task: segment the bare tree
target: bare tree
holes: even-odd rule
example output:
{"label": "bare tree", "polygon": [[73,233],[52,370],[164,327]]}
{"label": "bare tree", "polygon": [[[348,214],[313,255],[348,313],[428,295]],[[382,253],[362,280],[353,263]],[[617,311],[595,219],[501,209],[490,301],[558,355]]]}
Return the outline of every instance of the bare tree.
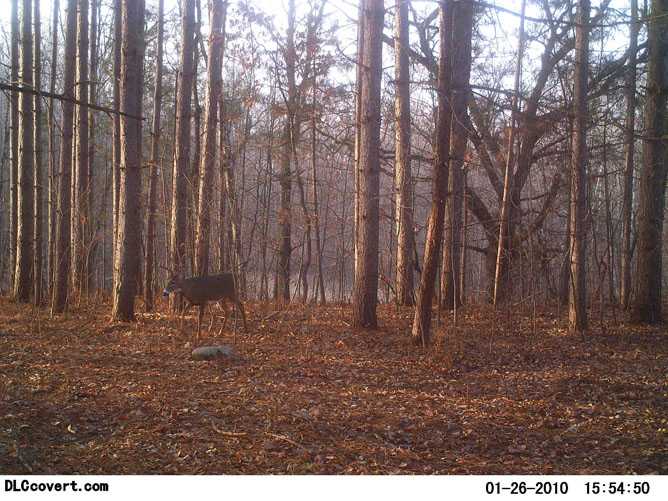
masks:
{"label": "bare tree", "polygon": [[[39,94],[33,97],[34,103],[34,173],[33,201],[34,205],[34,226],[33,243],[34,247],[33,266],[33,300],[36,305],[40,305],[43,301],[42,266],[42,242],[43,194],[42,189],[44,177],[42,146],[42,123],[43,119],[42,110],[42,98]],[[41,89],[41,29],[40,0],[34,0],[34,11],[34,85],[37,90]]]}
{"label": "bare tree", "polygon": [[414,233],[411,158],[410,87],[409,58],[408,51],[410,44],[408,18],[408,8],[409,0],[395,0],[395,122],[395,173],[397,254],[396,269],[396,299],[398,304],[411,306],[414,302],[414,294],[413,259],[415,243]]}
{"label": "bare tree", "polygon": [[68,297],[68,285],[70,266],[70,233],[71,203],[70,194],[72,177],[72,152],[74,105],[76,54],[76,0],[67,0],[67,9],[64,62],[63,92],[61,142],[59,168],[57,227],[54,266],[54,281],[51,310],[52,314],[63,312],[66,308]]}
{"label": "bare tree", "polygon": [[[121,133],[120,114],[116,113],[113,117],[113,142],[112,185],[112,242],[113,252],[115,253],[117,247],[116,243],[118,226],[119,210],[120,177],[121,153]],[[114,0],[114,49],[113,72],[113,107],[116,112],[120,110],[121,55],[122,33],[122,0]],[[111,261],[115,262],[115,256],[113,256]],[[116,274],[114,272],[113,276],[115,281]]]}
{"label": "bare tree", "polygon": [[[17,301],[26,302],[30,300],[33,284],[32,279],[33,275],[34,203],[34,135],[33,96],[26,92],[22,92],[20,98],[20,144],[18,172],[17,227],[17,239],[14,296]],[[32,0],[22,0],[21,36],[21,79],[22,85],[29,88],[33,86],[32,7]]]}
{"label": "bare tree", "polygon": [[625,157],[622,217],[622,239],[620,285],[620,300],[623,307],[628,307],[631,293],[631,244],[634,164],[635,146],[636,83],[637,73],[637,49],[640,26],[638,19],[638,0],[631,0],[631,15],[629,51],[629,60],[626,70],[625,88],[626,102],[626,113],[624,129]]}
{"label": "bare tree", "polygon": [[359,229],[355,263],[355,277],[352,301],[352,324],[356,327],[376,328],[378,324],[376,310],[378,299],[378,265],[379,219],[380,127],[381,120],[380,105],[380,97],[382,70],[382,36],[384,16],[383,0],[363,0],[361,8],[364,39],[360,73],[361,78],[357,83],[360,99],[359,114],[356,118],[359,131],[359,155],[356,169],[359,177],[358,206]]}
{"label": "bare tree", "polygon": [[587,193],[587,147],[586,140],[588,115],[587,108],[588,78],[588,56],[590,0],[578,0],[576,21],[575,64],[573,99],[573,123],[571,173],[571,212],[570,235],[570,259],[569,330],[581,333],[587,329],[586,264],[586,227]]}
{"label": "bare tree", "polygon": [[114,272],[117,274],[113,294],[112,319],[120,321],[134,321],[134,304],[139,268],[141,222],[139,213],[141,181],[141,148],[142,124],[140,119],[142,107],[142,92],[144,53],[144,0],[123,0],[122,7],[123,18],[122,39],[123,47],[122,54],[121,111],[132,116],[122,115],[121,120],[121,182],[119,198],[119,224]]}
{"label": "bare tree", "polygon": [[[15,280],[16,254],[17,245],[18,197],[18,175],[19,153],[19,92],[12,89],[10,97],[10,120],[11,124],[10,143],[10,206],[9,210],[10,254],[9,268],[10,272],[10,285],[13,289]],[[20,40],[18,6],[18,0],[12,0],[11,27],[10,37],[11,79],[13,86],[19,82],[19,50]]]}
{"label": "bare tree", "polygon": [[416,300],[415,313],[412,328],[412,340],[425,346],[431,341],[431,317],[438,263],[441,257],[441,245],[443,238],[444,217],[448,183],[448,161],[451,129],[451,108],[450,93],[452,68],[451,64],[453,13],[452,0],[443,0],[439,3],[440,15],[439,36],[440,40],[437,89],[438,103],[435,139],[435,153],[432,182],[432,201],[428,223],[421,279]]}
{"label": "bare tree", "polygon": [[157,22],[158,26],[155,82],[153,100],[153,112],[151,136],[151,150],[150,171],[148,189],[148,209],[146,213],[147,222],[146,241],[144,299],[146,311],[152,311],[154,306],[153,283],[155,234],[157,177],[158,173],[158,168],[161,163],[159,151],[160,147],[161,127],[163,54],[164,22],[164,0],[159,0]]}
{"label": "bare tree", "polygon": [[645,104],[644,156],[640,177],[638,224],[637,290],[632,309],[632,320],[637,323],[658,323],[662,321],[661,306],[662,278],[662,238],[665,207],[665,198],[668,163],[666,159],[668,131],[666,109],[668,98],[668,12],[668,0],[652,0],[648,39],[649,45],[649,66],[647,96]]}
{"label": "bare tree", "polygon": [[210,239],[210,226],[211,196],[216,156],[216,129],[218,114],[218,104],[221,98],[222,86],[222,76],[221,72],[224,47],[225,22],[227,9],[227,1],[219,0],[211,0],[209,5],[210,25],[209,46],[207,70],[207,87],[203,151],[199,172],[200,176],[196,234],[196,272],[199,276],[208,274]]}
{"label": "bare tree", "polygon": [[[190,150],[190,127],[192,88],[194,74],[195,26],[195,0],[185,0],[183,4],[182,19],[182,41],[178,79],[175,142],[175,150],[173,176],[171,226],[170,247],[170,264],[176,270],[182,273],[185,269],[186,247],[186,221],[188,204],[187,189],[188,166]],[[173,302],[172,307],[177,307]]]}

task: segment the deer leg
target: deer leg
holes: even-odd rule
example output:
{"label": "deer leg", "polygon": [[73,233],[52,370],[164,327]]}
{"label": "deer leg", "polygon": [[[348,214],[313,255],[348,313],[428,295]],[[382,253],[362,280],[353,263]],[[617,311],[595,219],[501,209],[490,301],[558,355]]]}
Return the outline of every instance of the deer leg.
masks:
{"label": "deer leg", "polygon": [[241,303],[239,299],[238,298],[235,300],[235,304],[237,309],[241,314],[242,319],[245,333],[246,332],[248,332],[246,318],[242,303]]}
{"label": "deer leg", "polygon": [[199,304],[199,309],[197,322],[197,326],[196,341],[199,341],[200,334],[201,328],[201,323],[206,307],[206,302],[200,305]]}

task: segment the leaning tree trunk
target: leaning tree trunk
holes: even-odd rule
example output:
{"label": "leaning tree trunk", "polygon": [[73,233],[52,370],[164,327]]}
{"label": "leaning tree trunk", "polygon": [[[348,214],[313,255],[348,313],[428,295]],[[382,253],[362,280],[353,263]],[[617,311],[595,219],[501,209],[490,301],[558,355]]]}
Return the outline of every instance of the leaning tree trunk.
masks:
{"label": "leaning tree trunk", "polygon": [[408,0],[395,0],[395,123],[395,183],[397,251],[396,272],[396,302],[401,305],[412,305],[414,301],[414,291],[413,258],[415,243],[413,220],[412,175],[411,166],[410,80],[408,51],[410,47],[408,17]]}
{"label": "leaning tree trunk", "polygon": [[638,0],[631,0],[631,21],[630,28],[629,61],[626,68],[625,92],[626,96],[626,113],[624,131],[625,155],[622,218],[622,239],[620,285],[620,302],[624,308],[628,307],[631,293],[631,244],[634,164],[635,146],[636,81],[637,51],[638,37],[640,26],[638,19]]}
{"label": "leaning tree trunk", "polygon": [[209,57],[207,67],[206,92],[206,113],[204,119],[204,142],[199,173],[200,177],[197,213],[197,227],[195,245],[197,275],[207,275],[209,270],[209,254],[211,226],[211,190],[213,183],[213,175],[216,162],[216,127],[218,116],[218,105],[223,87],[223,82],[221,70],[223,61],[223,53],[225,45],[225,20],[227,12],[227,1],[219,0],[211,0],[209,13],[211,30],[209,36]]}
{"label": "leaning tree trunk", "polygon": [[154,307],[153,280],[154,272],[156,197],[158,166],[160,162],[159,152],[160,144],[160,133],[162,94],[162,77],[164,25],[164,0],[159,0],[158,11],[158,29],[155,84],[153,99],[153,109],[150,171],[148,189],[148,209],[146,213],[147,220],[145,268],[144,299],[146,311],[151,312]]}
{"label": "leaning tree trunk", "polygon": [[[88,139],[88,107],[80,104],[77,111],[78,118],[76,150],[76,172],[74,194],[74,205],[72,215],[72,244],[72,278],[74,290],[83,296],[86,292],[86,277],[88,273],[86,269],[86,256],[88,244],[87,238],[89,222],[88,192],[89,188]],[[77,77],[78,89],[77,99],[83,103],[88,103],[88,60],[89,42],[88,33],[89,29],[88,12],[89,0],[79,0],[78,25]]]}
{"label": "leaning tree trunk", "polygon": [[[14,289],[15,275],[17,240],[17,228],[18,174],[19,152],[19,91],[12,90],[10,96],[10,120],[11,124],[10,149],[10,188],[9,227],[10,237],[9,241],[10,257],[9,265],[10,275],[10,286]],[[18,9],[18,0],[12,0],[11,35],[10,47],[11,59],[11,83],[16,86],[19,82],[19,51],[20,39]]]}
{"label": "leaning tree trunk", "polygon": [[121,159],[121,178],[119,198],[119,222],[116,257],[114,270],[117,275],[113,295],[112,319],[120,321],[134,321],[134,299],[137,287],[137,276],[139,272],[140,240],[141,221],[139,212],[140,206],[141,174],[141,143],[142,79],[144,52],[144,0],[123,0],[122,59],[121,111],[126,114],[121,119],[122,154]]}
{"label": "leaning tree trunk", "polygon": [[359,177],[358,208],[359,226],[355,265],[355,278],[352,300],[352,323],[354,327],[376,328],[378,324],[376,310],[378,299],[379,196],[380,151],[380,130],[381,120],[380,97],[382,73],[382,43],[384,15],[383,0],[364,0],[361,8],[364,38],[361,66],[361,78],[357,83],[360,96],[359,116],[356,118],[359,129],[359,155],[356,167]]}
{"label": "leaning tree trunk", "polygon": [[[184,0],[182,19],[182,42],[178,80],[175,141],[175,153],[173,173],[171,228],[170,243],[170,262],[174,272],[185,273],[186,245],[186,224],[188,205],[188,166],[190,151],[190,127],[192,88],[194,75],[194,64],[195,0]],[[171,305],[173,309],[177,309],[177,304],[172,300]]]}
{"label": "leaning tree trunk", "polygon": [[415,312],[412,327],[412,338],[415,343],[425,346],[431,341],[431,317],[438,263],[441,256],[441,245],[443,238],[444,217],[448,183],[448,161],[450,140],[451,112],[450,89],[452,68],[451,64],[453,13],[452,0],[440,0],[440,47],[437,90],[438,96],[438,112],[436,128],[436,139],[432,186],[432,201],[428,224],[423,262],[423,270],[416,300]]}
{"label": "leaning tree trunk", "polygon": [[469,93],[469,84],[471,64],[471,42],[473,23],[473,4],[469,1],[455,3],[453,17],[458,21],[453,24],[453,45],[452,110],[450,156],[449,163],[449,183],[448,218],[449,224],[446,228],[442,267],[441,294],[441,308],[452,309],[461,306],[461,277],[460,273],[462,256],[463,181],[463,167],[467,141],[466,112]]}
{"label": "leaning tree trunk", "polygon": [[573,124],[571,174],[571,210],[570,257],[569,330],[582,333],[587,329],[586,292],[586,230],[587,186],[587,161],[586,140],[587,126],[588,50],[590,0],[579,0],[577,9],[576,52],[573,101]]}
{"label": "leaning tree trunk", "polygon": [[[34,208],[34,226],[33,243],[34,247],[33,266],[33,300],[36,305],[40,305],[43,300],[42,267],[42,240],[43,226],[42,222],[43,212],[42,204],[43,196],[42,190],[44,177],[42,146],[42,105],[41,96],[35,94],[34,98],[34,169],[35,169],[33,190]],[[36,89],[41,89],[41,29],[40,0],[35,0],[34,5],[34,85]]]}
{"label": "leaning tree trunk", "polygon": [[649,60],[648,87],[645,108],[644,155],[640,178],[638,225],[637,289],[631,313],[632,322],[657,324],[662,321],[661,303],[662,281],[662,241],[666,184],[668,169],[668,162],[666,158],[668,126],[666,112],[668,97],[668,11],[668,0],[651,0],[651,19],[649,29]]}
{"label": "leaning tree trunk", "polygon": [[66,308],[68,297],[68,283],[70,268],[70,235],[71,201],[72,151],[74,106],[73,102],[75,87],[76,45],[76,0],[68,0],[65,43],[63,87],[62,126],[59,168],[57,226],[54,260],[54,281],[51,310],[52,314],[62,312]]}
{"label": "leaning tree trunk", "polygon": [[[20,302],[28,302],[31,296],[33,271],[34,205],[34,136],[33,95],[27,92],[22,92],[20,98],[20,111],[21,115],[20,130],[20,154],[18,170],[17,231],[16,264],[15,272],[14,295],[15,299]],[[23,0],[22,5],[21,36],[21,81],[23,86],[29,88],[33,87],[32,12],[32,0]]]}

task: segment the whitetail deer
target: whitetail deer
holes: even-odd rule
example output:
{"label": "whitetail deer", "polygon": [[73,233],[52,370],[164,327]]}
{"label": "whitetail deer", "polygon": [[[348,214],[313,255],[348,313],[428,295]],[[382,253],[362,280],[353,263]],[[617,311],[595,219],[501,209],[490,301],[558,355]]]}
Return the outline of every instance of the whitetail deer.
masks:
{"label": "whitetail deer", "polygon": [[[178,274],[173,275],[163,291],[163,296],[167,296],[172,293],[181,293],[186,303],[181,313],[180,322],[180,329],[183,323],[183,316],[193,306],[199,306],[199,310],[197,326],[197,339],[199,339],[202,318],[208,302],[220,302],[226,315],[221,331],[225,327],[227,320],[226,300],[232,300],[241,315],[245,331],[247,331],[246,317],[236,289],[233,273],[228,272],[216,275],[190,277],[183,279]],[[209,330],[213,323],[213,312],[211,322]]]}

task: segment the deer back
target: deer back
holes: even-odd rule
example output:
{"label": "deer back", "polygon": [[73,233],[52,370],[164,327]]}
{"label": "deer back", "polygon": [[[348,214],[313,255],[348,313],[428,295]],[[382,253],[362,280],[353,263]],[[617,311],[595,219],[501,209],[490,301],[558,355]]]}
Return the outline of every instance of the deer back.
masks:
{"label": "deer back", "polygon": [[236,298],[236,292],[232,273],[225,273],[217,275],[191,277],[184,280],[182,286],[182,292],[185,297],[191,304],[200,305],[209,301],[216,301],[222,299],[232,299]]}

